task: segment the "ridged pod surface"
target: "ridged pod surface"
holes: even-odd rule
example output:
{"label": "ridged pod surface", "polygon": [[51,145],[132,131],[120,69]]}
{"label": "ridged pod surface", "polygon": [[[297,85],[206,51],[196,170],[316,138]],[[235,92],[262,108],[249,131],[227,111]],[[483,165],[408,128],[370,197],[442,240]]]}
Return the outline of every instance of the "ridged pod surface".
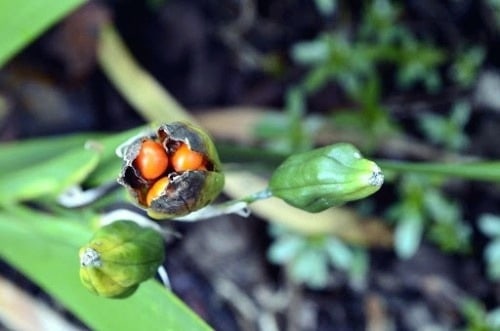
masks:
{"label": "ridged pod surface", "polygon": [[94,293],[104,297],[119,298],[127,297],[137,289],[140,283],[154,276],[158,268],[164,262],[164,248],[163,239],[159,233],[149,228],[142,227],[131,221],[117,221],[99,229],[88,243],[79,250],[80,262],[80,279],[84,286]]}
{"label": "ridged pod surface", "polygon": [[345,143],[339,143],[298,154],[294,154],[284,161],[274,172],[269,183],[269,189],[273,196],[280,198],[295,207],[311,212],[319,212],[328,208],[340,205],[346,202],[363,198],[376,192],[381,186],[384,178],[380,168],[374,162],[362,157],[360,152],[352,145]]}

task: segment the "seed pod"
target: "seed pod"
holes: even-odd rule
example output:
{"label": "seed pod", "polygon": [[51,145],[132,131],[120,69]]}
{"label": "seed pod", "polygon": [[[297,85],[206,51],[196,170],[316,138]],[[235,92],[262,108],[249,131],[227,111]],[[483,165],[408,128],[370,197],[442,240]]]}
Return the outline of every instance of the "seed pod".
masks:
{"label": "seed pod", "polygon": [[90,242],[81,248],[79,252],[80,260],[80,278],[83,285],[91,291],[101,296],[115,298],[122,298],[131,295],[138,287],[140,283],[154,276],[159,266],[164,262],[164,248],[162,236],[152,229],[142,227],[131,221],[117,221],[101,228],[96,232]]}
{"label": "seed pod", "polygon": [[[156,219],[164,219],[183,216],[201,208],[212,202],[221,193],[224,183],[224,177],[221,171],[221,166],[215,146],[209,136],[202,130],[192,125],[178,122],[161,125],[156,132],[139,138],[132,142],[127,148],[123,156],[124,160],[122,169],[118,182],[127,188],[136,204],[146,210],[150,216]],[[144,160],[141,155],[142,145],[152,141],[163,148],[160,154],[164,152],[168,161],[164,172],[153,172],[155,176],[144,176],[145,171],[138,166],[144,164],[154,169],[148,159]],[[164,155],[157,158],[152,155],[152,159],[164,160]],[[163,164],[157,168],[162,169]],[[137,161],[138,157],[141,162]]]}
{"label": "seed pod", "polygon": [[328,146],[303,153],[292,155],[275,170],[269,182],[269,189],[273,196],[280,198],[295,207],[311,212],[319,212],[331,207],[340,205],[346,202],[363,198],[377,191],[383,183],[383,175],[379,167],[373,162],[363,158],[358,150],[352,145],[344,143]]}

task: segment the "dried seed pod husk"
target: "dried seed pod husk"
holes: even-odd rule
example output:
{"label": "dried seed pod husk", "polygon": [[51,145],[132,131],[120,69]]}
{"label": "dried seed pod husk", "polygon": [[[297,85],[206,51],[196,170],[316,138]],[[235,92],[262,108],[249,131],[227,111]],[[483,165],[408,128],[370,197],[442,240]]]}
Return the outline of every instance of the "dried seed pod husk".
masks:
{"label": "dried seed pod husk", "polygon": [[117,221],[98,229],[90,241],[79,250],[80,261],[80,279],[84,286],[92,292],[101,296],[113,298],[122,298],[131,295],[138,287],[140,283],[154,276],[158,268],[164,262],[164,246],[162,236],[153,229],[142,227],[131,221]]}
{"label": "dried seed pod husk", "polygon": [[319,212],[328,208],[341,205],[346,202],[363,198],[368,196],[379,190],[383,182],[383,175],[380,168],[374,162],[362,157],[360,152],[351,144],[340,143],[301,153],[292,155],[281,164],[274,172],[269,183],[269,189],[273,196],[280,198],[295,207],[311,212]]}
{"label": "dried seed pod husk", "polygon": [[[213,201],[222,191],[224,184],[224,176],[221,170],[221,165],[216,148],[212,140],[202,129],[184,122],[173,122],[175,123],[162,124],[155,132],[138,138],[129,145],[124,154],[122,170],[117,181],[127,188],[135,203],[146,210],[151,217],[157,219],[168,219],[183,216],[204,207]],[[147,194],[155,182],[142,177],[134,163],[140,150],[142,142],[148,139],[161,143],[170,158],[180,146],[184,144],[188,146],[190,150],[199,153],[203,156],[203,168],[184,171],[175,171],[171,165],[160,178],[168,177],[168,186],[148,203]]]}

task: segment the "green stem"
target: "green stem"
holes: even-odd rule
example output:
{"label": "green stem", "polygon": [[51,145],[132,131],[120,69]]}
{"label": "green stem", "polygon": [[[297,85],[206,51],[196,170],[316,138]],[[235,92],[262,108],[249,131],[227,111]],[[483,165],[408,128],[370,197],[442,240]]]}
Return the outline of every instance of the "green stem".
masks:
{"label": "green stem", "polygon": [[[414,162],[386,160],[376,160],[376,162],[384,171],[393,171],[399,173],[404,172],[408,172],[449,177],[456,177],[470,180],[491,181],[500,181],[500,160],[483,161],[457,162],[452,163],[440,162]],[[235,147],[228,144],[221,143],[217,145],[222,159],[225,163],[230,162],[254,162],[256,161],[265,162],[269,165],[278,165],[288,156],[282,153],[250,147],[242,146]]]}
{"label": "green stem", "polygon": [[98,53],[98,61],[103,71],[122,95],[143,117],[146,121],[153,122],[187,121],[194,123],[195,121],[171,95],[146,71],[142,68],[132,56],[113,26],[110,25],[102,29],[99,42]]}
{"label": "green stem", "polygon": [[411,172],[429,175],[435,175],[451,177],[457,177],[470,180],[491,181],[500,181],[500,161],[485,161],[461,163],[445,163],[409,162],[393,161],[379,160],[375,162],[384,170],[399,172]]}
{"label": "green stem", "polygon": [[245,202],[248,204],[250,204],[259,200],[263,200],[271,197],[273,195],[272,194],[268,188],[267,188],[263,190],[249,195],[245,197],[238,200],[239,201]]}

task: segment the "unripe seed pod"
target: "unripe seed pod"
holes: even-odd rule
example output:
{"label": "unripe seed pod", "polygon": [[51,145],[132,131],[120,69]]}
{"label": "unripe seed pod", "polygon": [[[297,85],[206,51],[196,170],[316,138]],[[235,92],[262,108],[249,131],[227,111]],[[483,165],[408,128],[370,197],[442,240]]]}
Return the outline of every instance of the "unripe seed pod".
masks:
{"label": "unripe seed pod", "polygon": [[138,287],[140,283],[154,276],[158,268],[164,262],[164,248],[162,236],[153,229],[142,227],[131,221],[117,221],[101,228],[96,232],[90,242],[81,248],[79,252],[80,260],[80,278],[83,285],[91,291],[101,296],[113,298],[121,298],[131,295]]}
{"label": "unripe seed pod", "polygon": [[311,212],[319,212],[331,207],[340,205],[346,202],[363,198],[376,192],[381,186],[383,182],[383,175],[379,167],[373,162],[363,158],[358,150],[352,145],[345,143],[341,143],[290,156],[276,169],[269,182],[269,189],[273,196],[280,198],[293,206]]}
{"label": "unripe seed pod", "polygon": [[[180,122],[175,122],[161,125],[155,133],[137,139],[128,145],[123,157],[124,161],[122,169],[118,182],[127,188],[136,204],[147,210],[149,216],[158,219],[174,218],[188,214],[205,206],[213,201],[221,193],[224,183],[224,177],[221,171],[221,166],[215,146],[209,136],[202,130],[192,125]],[[169,164],[166,170],[158,177],[151,180],[144,177],[136,162],[143,142],[149,139],[154,141],[164,146]],[[162,179],[161,185],[156,183]],[[163,179],[165,176],[168,180]]]}

